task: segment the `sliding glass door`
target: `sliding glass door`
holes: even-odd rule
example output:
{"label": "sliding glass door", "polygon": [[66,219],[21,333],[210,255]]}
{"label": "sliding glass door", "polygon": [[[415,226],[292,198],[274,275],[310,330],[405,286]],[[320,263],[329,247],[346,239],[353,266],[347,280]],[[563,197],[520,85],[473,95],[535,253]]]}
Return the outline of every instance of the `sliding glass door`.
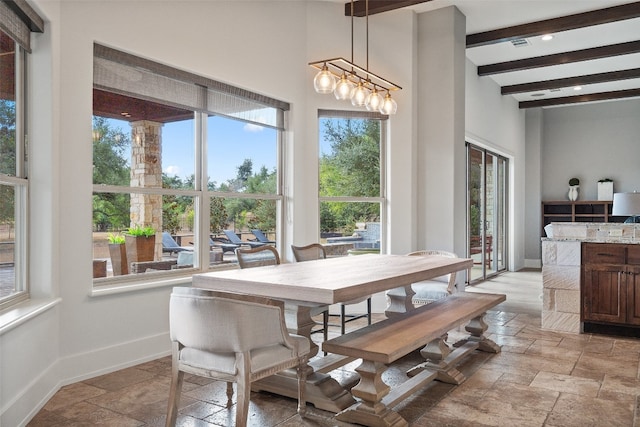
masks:
{"label": "sliding glass door", "polygon": [[468,143],[467,148],[467,199],[468,211],[467,246],[468,256],[474,259],[474,266],[471,273],[471,281],[483,280],[506,268],[506,242],[507,218],[506,214],[507,200],[507,177],[508,159]]}

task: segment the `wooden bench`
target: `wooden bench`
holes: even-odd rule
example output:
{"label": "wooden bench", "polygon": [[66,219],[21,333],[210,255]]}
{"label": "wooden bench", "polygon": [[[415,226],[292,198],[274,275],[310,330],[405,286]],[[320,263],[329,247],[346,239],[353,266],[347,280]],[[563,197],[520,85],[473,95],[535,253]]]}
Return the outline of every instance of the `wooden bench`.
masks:
{"label": "wooden bench", "polygon": [[[362,363],[356,370],[360,376],[360,381],[352,390],[352,394],[362,400],[336,415],[338,420],[372,426],[408,426],[407,422],[396,412],[390,409],[411,394],[433,380],[438,380],[452,384],[461,384],[466,378],[454,367],[461,358],[475,350],[496,353],[500,352],[500,346],[483,336],[488,327],[482,318],[486,311],[506,300],[506,295],[462,292],[402,314],[354,331],[323,343],[323,351],[362,359]],[[410,379],[392,389],[382,381],[382,375],[390,363],[423,346],[420,353],[427,361],[407,372]],[[465,329],[471,334],[468,338],[455,344],[453,350],[445,343],[447,332],[469,321]]]}

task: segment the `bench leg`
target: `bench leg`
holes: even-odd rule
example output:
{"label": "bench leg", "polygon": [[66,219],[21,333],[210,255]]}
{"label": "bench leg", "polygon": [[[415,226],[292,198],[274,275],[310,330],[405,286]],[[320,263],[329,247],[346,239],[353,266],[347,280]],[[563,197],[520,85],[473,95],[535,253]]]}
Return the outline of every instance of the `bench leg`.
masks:
{"label": "bench leg", "polygon": [[402,418],[397,412],[391,410],[384,404],[380,401],[390,392],[390,387],[382,381],[382,374],[388,367],[382,363],[364,360],[356,370],[360,376],[360,382],[351,390],[352,394],[362,400],[341,412],[336,415],[336,418],[341,421],[377,427],[392,427],[408,426],[407,421]]}
{"label": "bench leg", "polygon": [[453,345],[457,347],[467,342],[474,342],[478,344],[478,350],[493,353],[500,353],[501,349],[500,346],[493,341],[485,337],[484,334],[488,328],[488,326],[484,320],[484,314],[471,320],[464,329],[471,334],[468,338],[460,341]]}
{"label": "bench leg", "polygon": [[[441,337],[433,340],[426,345],[420,352],[426,361],[408,371],[407,375],[411,377],[418,375],[422,371],[426,370],[435,372],[437,375],[435,379],[445,383],[458,385],[465,381],[466,377],[454,367],[455,363],[469,351],[469,348],[462,349],[458,349],[452,352],[451,348],[446,344],[446,334]],[[473,344],[474,349],[477,346]]]}

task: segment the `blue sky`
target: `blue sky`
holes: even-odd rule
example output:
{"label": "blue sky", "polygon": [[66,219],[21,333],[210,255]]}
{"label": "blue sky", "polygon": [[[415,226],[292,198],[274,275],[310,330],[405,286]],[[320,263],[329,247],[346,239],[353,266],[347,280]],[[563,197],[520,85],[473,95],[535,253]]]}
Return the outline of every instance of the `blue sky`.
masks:
{"label": "blue sky", "polygon": [[[211,116],[208,120],[208,173],[210,181],[215,181],[218,185],[236,177],[237,168],[248,158],[253,160],[253,173],[258,173],[263,165],[270,171],[275,168],[277,159],[276,147],[277,139],[277,132],[273,129],[251,124],[218,116]],[[162,129],[162,170],[170,176],[177,176],[184,179],[194,173],[194,120],[189,120],[165,124]],[[124,121],[110,120],[112,126],[121,128],[123,133],[130,134],[131,130],[129,124]]]}

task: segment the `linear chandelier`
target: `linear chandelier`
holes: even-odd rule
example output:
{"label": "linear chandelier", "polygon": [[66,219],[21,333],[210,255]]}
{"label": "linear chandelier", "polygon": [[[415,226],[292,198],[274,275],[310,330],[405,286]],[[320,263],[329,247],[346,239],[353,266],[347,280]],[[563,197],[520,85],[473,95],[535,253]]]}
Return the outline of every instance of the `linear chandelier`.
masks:
{"label": "linear chandelier", "polygon": [[368,0],[365,4],[366,10],[366,69],[355,64],[353,59],[354,45],[353,39],[354,1],[351,0],[351,62],[341,57],[310,62],[309,65],[319,70],[314,79],[314,88],[317,93],[324,94],[333,93],[338,100],[350,100],[353,106],[363,106],[370,111],[377,111],[387,115],[395,114],[397,110],[397,102],[391,98],[391,92],[403,88],[369,71],[369,46],[368,39],[369,27]]}

